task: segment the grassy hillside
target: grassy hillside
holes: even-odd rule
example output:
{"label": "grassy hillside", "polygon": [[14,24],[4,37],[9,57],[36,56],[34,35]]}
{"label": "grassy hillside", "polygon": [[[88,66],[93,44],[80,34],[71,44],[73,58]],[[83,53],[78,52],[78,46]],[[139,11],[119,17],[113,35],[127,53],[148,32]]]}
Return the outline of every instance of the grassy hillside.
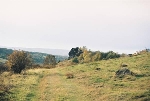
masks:
{"label": "grassy hillside", "polygon": [[[62,66],[58,65],[57,68],[49,69],[34,69],[28,70],[20,75],[12,75],[6,72],[1,75],[1,79],[3,76],[3,85],[7,85],[11,88],[7,94],[6,92],[5,97],[1,97],[1,99],[7,99],[7,100],[11,99],[11,101],[149,101],[150,99],[150,53],[146,53],[137,56],[129,57],[124,57],[116,59],[103,60],[101,61],[81,64],[69,66],[65,66],[65,62]],[[132,71],[135,75],[127,75],[123,77],[116,77],[115,73],[120,67],[121,63],[127,64],[128,65],[128,69]],[[67,79],[69,75],[70,76],[71,74],[71,79]],[[1,95],[4,94],[4,93],[0,93]]]}

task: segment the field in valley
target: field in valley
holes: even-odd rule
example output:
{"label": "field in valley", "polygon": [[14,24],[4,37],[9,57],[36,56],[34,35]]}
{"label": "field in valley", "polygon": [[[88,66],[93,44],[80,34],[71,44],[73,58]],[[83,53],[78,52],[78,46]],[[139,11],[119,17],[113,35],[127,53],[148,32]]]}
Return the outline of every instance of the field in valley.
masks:
{"label": "field in valley", "polygon": [[[4,92],[0,91],[0,100],[5,101],[149,101],[150,99],[150,53],[146,53],[141,55],[130,57],[123,57],[116,59],[103,60],[95,62],[80,64],[67,66],[63,65],[62,66],[58,65],[57,68],[47,69],[32,69],[25,71],[21,74],[11,74],[7,72],[1,73],[1,80],[2,84],[8,88],[8,91]],[[135,75],[127,75],[119,77],[115,76],[115,72],[120,69],[120,65],[123,63],[128,65],[128,69],[132,71]]]}

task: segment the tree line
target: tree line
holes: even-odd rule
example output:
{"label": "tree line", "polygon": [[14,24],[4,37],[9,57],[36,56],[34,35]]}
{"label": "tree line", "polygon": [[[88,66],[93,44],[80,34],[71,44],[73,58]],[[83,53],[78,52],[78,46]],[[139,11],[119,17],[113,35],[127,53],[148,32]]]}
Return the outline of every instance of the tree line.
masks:
{"label": "tree line", "polygon": [[[107,52],[93,51],[89,50],[84,46],[85,47],[80,47],[72,48],[69,53],[69,59],[68,57],[69,61],[71,58],[72,62],[77,63],[85,63],[97,61],[102,60],[112,59],[121,57],[121,55],[112,51]],[[27,52],[20,50],[14,50],[7,58],[7,60],[5,64],[6,65],[0,65],[0,72],[2,71],[1,69],[5,69],[13,71],[15,73],[21,73],[21,71],[27,68],[33,68],[35,64],[34,65],[33,59],[29,52]],[[53,68],[55,67],[57,63],[56,59],[54,55],[48,55],[46,56],[45,57],[43,63],[43,68]],[[140,51],[143,52],[147,52],[147,50],[145,51]],[[38,64],[37,66],[39,66]]]}
{"label": "tree line", "polygon": [[80,47],[73,48],[70,50],[69,55],[69,59],[72,59],[72,62],[79,63],[84,63],[96,61],[103,60],[111,59],[115,58],[119,58],[121,55],[112,51],[107,52],[93,51],[89,50],[84,46],[85,47],[82,47],[78,48]]}

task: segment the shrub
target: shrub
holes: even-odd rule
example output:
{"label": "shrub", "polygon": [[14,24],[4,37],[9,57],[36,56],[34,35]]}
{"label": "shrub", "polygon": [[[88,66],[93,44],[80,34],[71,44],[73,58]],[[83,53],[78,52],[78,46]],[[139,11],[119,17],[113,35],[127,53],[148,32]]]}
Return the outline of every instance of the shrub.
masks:
{"label": "shrub", "polygon": [[55,56],[51,55],[47,55],[44,60],[44,64],[43,62],[44,67],[48,68],[52,68],[56,66],[56,61]]}
{"label": "shrub", "polygon": [[4,64],[0,64],[0,74],[3,73],[3,72],[8,70],[8,69]]}
{"label": "shrub", "polygon": [[73,58],[72,62],[77,63],[79,63],[78,58],[76,57],[74,58]]}
{"label": "shrub", "polygon": [[14,73],[22,73],[20,72],[28,66],[31,65],[32,61],[31,63],[32,59],[31,61],[31,56],[25,52],[23,51],[19,51],[15,50],[13,53],[8,56],[8,60],[7,65]]}

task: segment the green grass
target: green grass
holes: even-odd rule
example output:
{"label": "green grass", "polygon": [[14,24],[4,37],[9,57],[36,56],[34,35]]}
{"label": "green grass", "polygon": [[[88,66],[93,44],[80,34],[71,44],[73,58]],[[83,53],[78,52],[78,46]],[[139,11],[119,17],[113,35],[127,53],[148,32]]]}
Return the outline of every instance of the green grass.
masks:
{"label": "green grass", "polygon": [[[109,100],[110,97],[112,101],[129,100],[138,100],[140,101],[140,97],[139,99],[134,99],[134,97],[139,95],[139,93],[147,92],[147,90],[150,90],[150,85],[149,87],[150,79],[150,53],[146,54],[144,54],[132,57],[127,57],[116,59],[104,60],[96,62],[90,63],[80,64],[73,66],[71,66],[64,68],[61,69],[61,73],[65,73],[70,71],[75,75],[74,82],[78,83],[83,86],[88,87],[93,90],[92,96],[93,96],[98,100]],[[116,78],[115,76],[115,72],[120,68],[121,63],[123,63],[127,64],[129,69],[136,74],[133,76],[128,75],[124,77],[120,78]],[[141,99],[148,99],[149,97],[149,95],[145,96]],[[100,70],[96,70],[96,68],[101,68]],[[99,96],[95,95],[98,93]]]}
{"label": "green grass", "polygon": [[37,95],[38,86],[40,81],[44,76],[45,75],[47,74],[45,73],[44,73],[42,69],[40,70],[36,69],[38,70],[28,70],[26,73],[22,74],[17,74],[9,75],[9,73],[4,73],[0,76],[2,76],[4,80],[3,84],[7,85],[9,84],[15,86],[9,91],[11,92],[7,97],[7,98],[12,100],[13,101],[36,101],[37,97],[36,95]]}
{"label": "green grass", "polygon": [[[5,77],[4,84],[10,84],[14,86],[10,91],[11,93],[7,95],[6,94],[6,98],[11,98],[12,101],[47,101],[45,100],[52,101],[107,101],[120,101],[146,101],[150,100],[150,85],[149,87],[150,79],[150,53],[140,55],[131,57],[121,57],[123,58],[104,60],[95,62],[79,64],[75,65],[67,66],[63,65],[63,67],[59,66],[61,67],[50,69],[33,69],[26,71],[26,73],[19,75],[14,75],[8,76],[7,72],[3,74],[3,77]],[[121,77],[120,78],[115,76],[115,72],[120,68],[121,63],[124,63],[128,65],[128,69],[129,69],[136,75],[128,75]],[[74,77],[71,79],[66,79],[66,74],[69,74],[68,73],[73,75]],[[96,70],[96,68],[100,68],[100,70]]]}

